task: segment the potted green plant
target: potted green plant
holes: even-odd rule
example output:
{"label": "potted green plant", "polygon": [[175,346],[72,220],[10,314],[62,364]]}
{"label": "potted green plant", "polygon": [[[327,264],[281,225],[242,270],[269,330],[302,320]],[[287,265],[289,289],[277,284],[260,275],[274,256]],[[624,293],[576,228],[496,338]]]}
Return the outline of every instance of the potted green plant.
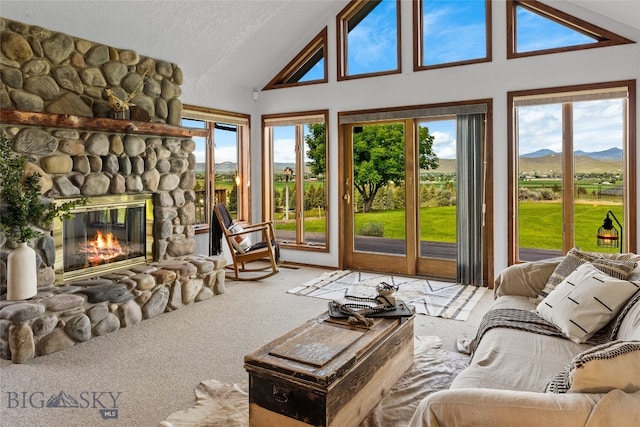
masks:
{"label": "potted green plant", "polygon": [[37,275],[36,256],[35,251],[27,244],[33,239],[41,236],[42,232],[34,227],[48,228],[53,220],[58,217],[66,217],[75,206],[87,204],[85,198],[57,205],[42,197],[40,180],[41,176],[37,173],[25,174],[25,159],[17,154],[12,148],[9,140],[4,133],[0,133],[0,228],[4,233],[8,241],[17,246],[12,250],[7,259],[7,300],[18,300],[32,298],[37,292]]}

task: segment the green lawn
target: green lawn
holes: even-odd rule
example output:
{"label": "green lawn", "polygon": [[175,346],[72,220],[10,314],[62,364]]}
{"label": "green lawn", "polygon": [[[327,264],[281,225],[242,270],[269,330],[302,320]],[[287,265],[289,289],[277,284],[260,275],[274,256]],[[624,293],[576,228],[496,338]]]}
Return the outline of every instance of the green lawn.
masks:
{"label": "green lawn", "polygon": [[[520,247],[527,248],[554,249],[561,249],[562,223],[561,224],[562,212],[560,203],[546,203],[526,202],[520,204],[520,222],[521,226]],[[602,224],[607,212],[611,210],[620,222],[624,225],[623,218],[622,206],[617,205],[576,204],[574,212],[575,221],[574,228],[574,245],[586,251],[603,251],[597,247],[596,232]],[[618,227],[614,220],[614,227]]]}
{"label": "green lawn", "polygon": [[[519,207],[520,227],[519,246],[523,248],[560,250],[562,239],[562,217],[561,204],[552,202],[520,202]],[[596,245],[596,231],[602,224],[608,210],[612,210],[620,222],[623,218],[622,205],[598,205],[593,204],[576,204],[575,209],[575,245],[586,251],[603,251]],[[456,206],[446,206],[444,207],[424,207],[420,209],[420,237],[421,241],[448,242],[453,243],[457,239],[455,226]],[[355,214],[355,222],[356,232],[371,223],[383,226],[385,238],[403,239],[405,235],[405,212],[401,209]],[[305,228],[307,232],[325,232],[325,217],[318,218],[318,211],[314,210],[306,213]],[[295,230],[294,216],[290,216],[289,223],[277,218],[276,228],[282,230]]]}
{"label": "green lawn", "polygon": [[[520,246],[524,248],[549,249],[561,249],[562,223],[561,203],[522,202],[520,206],[520,221],[521,227]],[[611,209],[619,220],[623,219],[622,206],[584,204],[578,204],[575,208],[575,245],[580,246],[583,250],[598,251],[595,237],[597,229],[601,226],[607,211]],[[420,240],[443,242],[455,242],[456,237],[455,224],[456,209],[454,205],[445,207],[426,207],[420,209]],[[363,225],[369,222],[376,222],[382,224],[384,228],[384,237],[391,238],[404,238],[404,210],[391,210],[366,213],[357,213],[355,219],[357,230]]]}

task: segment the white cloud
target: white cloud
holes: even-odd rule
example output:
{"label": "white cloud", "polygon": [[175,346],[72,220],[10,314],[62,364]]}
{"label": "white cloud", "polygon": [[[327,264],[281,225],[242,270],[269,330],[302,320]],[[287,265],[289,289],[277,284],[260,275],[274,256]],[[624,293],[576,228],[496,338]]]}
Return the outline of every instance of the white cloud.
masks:
{"label": "white cloud", "polygon": [[433,150],[437,156],[441,159],[455,159],[456,155],[456,140],[455,135],[447,132],[434,131],[431,134],[434,138]]}
{"label": "white cloud", "polygon": [[[622,148],[623,138],[623,107],[622,100],[612,100],[581,102],[574,103],[573,118],[574,149],[589,152],[600,151],[615,147]],[[531,153],[541,149],[550,149],[557,152],[562,152],[562,104],[518,107],[519,150],[521,154]]]}
{"label": "white cloud", "polygon": [[295,138],[281,138],[275,140],[273,146],[274,158],[274,162],[279,163],[294,163],[296,158],[295,149]]}
{"label": "white cloud", "polygon": [[426,65],[431,65],[486,57],[486,32],[484,12],[484,4],[479,2],[450,2],[442,1],[436,3],[424,4],[425,11],[423,15],[424,41],[424,61]]}
{"label": "white cloud", "polygon": [[237,153],[235,145],[233,146],[216,146],[215,153],[215,164],[219,164],[226,161],[229,161],[233,163],[237,163]]}

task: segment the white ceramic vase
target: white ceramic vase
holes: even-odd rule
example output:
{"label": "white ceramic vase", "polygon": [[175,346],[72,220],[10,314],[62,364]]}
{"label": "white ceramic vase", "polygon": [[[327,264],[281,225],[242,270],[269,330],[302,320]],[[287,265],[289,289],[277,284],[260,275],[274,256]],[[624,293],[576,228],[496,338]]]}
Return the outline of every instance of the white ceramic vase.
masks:
{"label": "white ceramic vase", "polygon": [[22,242],[8,255],[7,262],[7,300],[21,300],[28,299],[36,295],[37,291],[37,278],[36,255],[35,251],[24,242]]}

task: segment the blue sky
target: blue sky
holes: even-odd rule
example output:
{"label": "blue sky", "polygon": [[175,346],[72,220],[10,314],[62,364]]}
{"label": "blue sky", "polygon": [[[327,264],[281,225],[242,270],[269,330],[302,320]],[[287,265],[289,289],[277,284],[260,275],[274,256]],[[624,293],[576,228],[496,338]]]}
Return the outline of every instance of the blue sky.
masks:
{"label": "blue sky", "polygon": [[425,1],[423,5],[423,49],[424,65],[431,65],[461,61],[486,57],[485,2],[480,0],[450,1],[438,0],[440,1]]}
{"label": "blue sky", "polygon": [[348,42],[348,75],[353,75],[397,69],[397,17],[395,0],[384,0],[373,9],[357,26],[350,31],[347,38]]}
{"label": "blue sky", "polygon": [[320,80],[324,79],[324,58],[322,58],[298,81],[303,82],[316,80]]}
{"label": "blue sky", "polygon": [[[590,43],[593,43],[595,40],[580,33],[520,7],[519,6],[517,16],[517,52],[526,52],[566,46],[573,46]],[[541,33],[547,37],[540,37]]]}

